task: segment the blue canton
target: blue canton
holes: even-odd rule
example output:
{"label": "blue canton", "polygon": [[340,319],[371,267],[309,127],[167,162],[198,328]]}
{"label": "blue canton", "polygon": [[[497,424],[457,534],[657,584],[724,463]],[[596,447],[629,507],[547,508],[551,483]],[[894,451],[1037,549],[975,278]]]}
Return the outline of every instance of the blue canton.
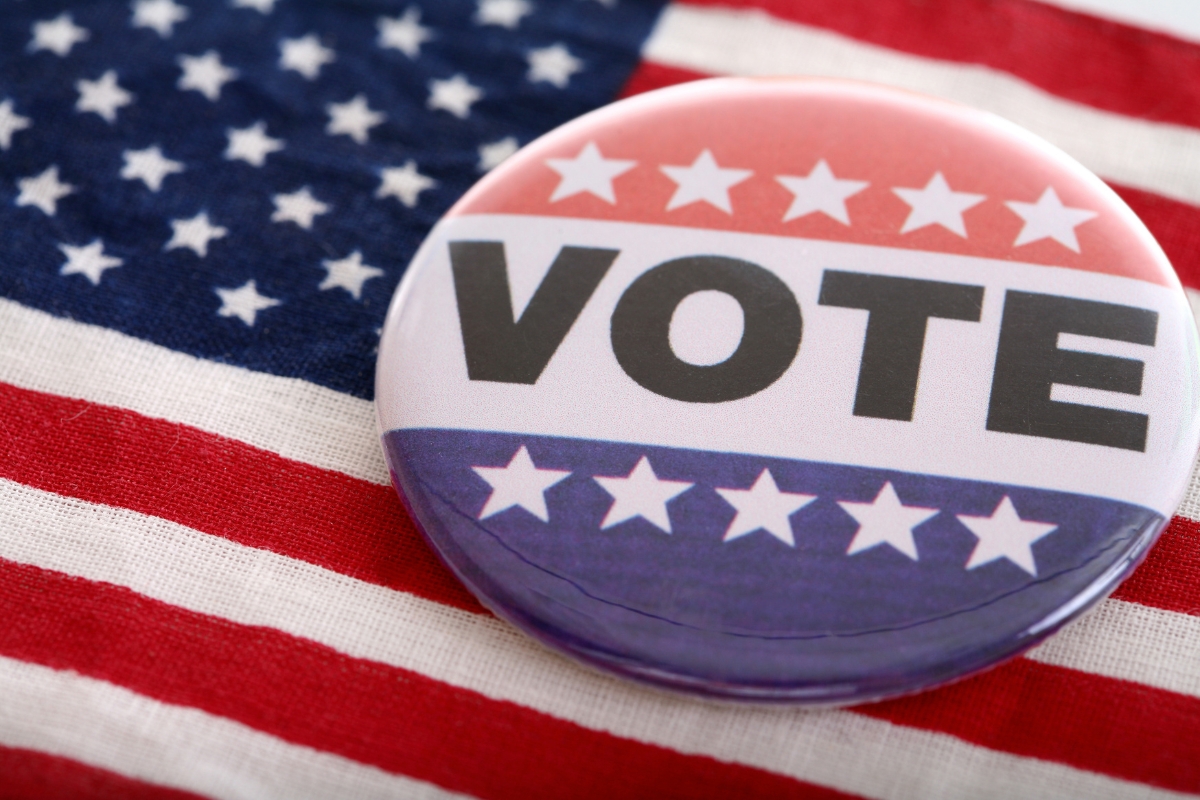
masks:
{"label": "blue canton", "polygon": [[6,2],[0,33],[0,294],[23,304],[113,329],[193,355],[308,381],[365,398],[371,398],[376,343],[388,301],[407,263],[432,225],[482,173],[543,132],[615,98],[634,67],[661,3],[630,0],[480,0],[476,2],[321,2],[298,0],[154,0],[78,3]]}

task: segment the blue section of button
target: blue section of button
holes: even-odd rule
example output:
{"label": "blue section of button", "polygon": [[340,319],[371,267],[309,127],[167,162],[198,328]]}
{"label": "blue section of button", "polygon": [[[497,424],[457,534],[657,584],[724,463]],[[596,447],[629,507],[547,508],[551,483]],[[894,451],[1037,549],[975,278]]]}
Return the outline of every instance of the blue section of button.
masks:
{"label": "blue section of button", "polygon": [[[542,641],[588,661],[661,685],[744,699],[859,700],[918,689],[991,665],[1038,642],[1126,576],[1166,522],[1157,512],[1112,500],[1031,488],[798,460],[574,439],[470,431],[406,430],[387,433],[383,439],[395,481],[436,548],[459,576],[497,612]],[[658,479],[695,484],[666,501],[670,532],[642,515],[601,528],[615,501],[594,477],[628,476],[644,456]],[[739,512],[716,489],[747,490],[766,469],[782,494],[816,496],[788,517],[794,546],[764,527],[725,541]],[[839,502],[872,503],[889,482],[903,506],[929,509],[930,517],[911,528],[916,560],[886,541],[848,554],[861,525]],[[534,468],[570,474],[536,473],[549,488],[526,490],[524,501],[499,510],[487,507],[494,488],[479,470],[508,466],[523,446]],[[1015,512],[1017,537],[1056,526],[1025,546],[1003,538],[985,550],[994,557],[968,567],[982,541],[968,526],[973,520],[999,518],[1005,497]],[[1033,560],[1021,567],[1022,545]],[[548,520],[539,519],[538,494]]]}

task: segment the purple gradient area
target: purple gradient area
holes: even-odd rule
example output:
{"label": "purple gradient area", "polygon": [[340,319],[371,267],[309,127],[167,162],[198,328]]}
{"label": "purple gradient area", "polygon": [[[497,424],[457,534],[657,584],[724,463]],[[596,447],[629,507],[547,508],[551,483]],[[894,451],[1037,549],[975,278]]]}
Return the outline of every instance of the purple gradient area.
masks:
{"label": "purple gradient area", "polygon": [[[1166,521],[1153,511],[1107,499],[1020,487],[814,462],[597,441],[453,430],[403,430],[386,433],[383,444],[398,488],[441,557],[488,606],[537,638],[586,661],[662,685],[734,698],[837,701],[866,699],[914,690],[976,671],[1027,648],[1107,593],[1137,562]],[[976,538],[954,515],[989,516],[1007,494],[1023,519],[1054,523],[1060,527],[1032,545],[1039,574],[1033,577],[1005,558],[966,570]],[[781,491],[817,495],[817,499],[791,516],[794,548],[761,530],[727,543],[722,539],[736,512],[714,488],[747,488],[768,467]],[[847,555],[858,524],[836,501],[870,502],[889,480],[904,504],[942,510],[913,531],[920,559],[915,562],[887,544]],[[613,498],[592,477],[625,476],[644,455],[659,478],[696,484],[669,503],[671,535],[640,517],[600,530]],[[572,474],[546,491],[549,524],[518,506],[478,520],[492,488],[471,467],[505,465],[523,444],[539,468],[570,470]],[[1029,630],[1064,608],[1063,618],[1033,633]]]}

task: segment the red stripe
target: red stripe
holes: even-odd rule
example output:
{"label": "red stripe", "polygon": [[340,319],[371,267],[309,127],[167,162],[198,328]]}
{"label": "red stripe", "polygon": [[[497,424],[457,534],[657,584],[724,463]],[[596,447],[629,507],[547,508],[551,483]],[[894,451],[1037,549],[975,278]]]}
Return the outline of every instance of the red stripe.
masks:
{"label": "red stripe", "polygon": [[131,412],[0,384],[0,406],[5,412],[4,456],[0,461],[0,477],[52,492],[159,517],[243,544],[302,560],[361,580],[409,592],[445,604],[481,613],[483,608],[442,565],[422,539],[392,489],[280,457],[233,440]]}
{"label": "red stripe", "polygon": [[983,747],[1058,762],[1135,781],[1186,792],[1200,792],[1200,700],[1129,682],[1121,681],[1018,658],[979,677],[921,695],[860,707],[856,711],[895,723],[949,734]]}
{"label": "red stripe", "polygon": [[983,65],[1009,73],[1062,98],[1128,116],[1200,127],[1200,47],[1168,36],[1023,0],[808,0],[687,0],[687,4],[757,8],[779,18],[836,32],[853,39],[920,56],[962,63]]}
{"label": "red stripe", "polygon": [[1181,517],[1174,517],[1144,562],[1113,594],[1115,598],[1171,611],[1200,616],[1200,523]]}
{"label": "red stripe", "polygon": [[[0,384],[0,406],[5,412],[6,451],[0,461],[0,476],[38,489],[159,517],[252,547],[265,549],[363,580],[478,613],[487,613],[431,552],[391,489],[289,460],[230,439],[122,410]],[[1122,599],[1200,616],[1200,537],[1197,523],[1177,518],[1137,572],[1117,593]]]}
{"label": "red stripe", "polygon": [[623,739],[435,681],[419,674],[345,656],[327,647],[264,628],[250,628],[167,605],[124,589],[0,560],[0,654],[115,683],[167,703],[195,707],[287,740],[466,793],[495,798],[756,797],[837,798],[846,795],[759,770]]}
{"label": "red stripe", "polygon": [[653,90],[691,81],[713,77],[712,75],[646,61],[641,61],[630,75],[625,85],[619,94],[617,99],[622,99]]}
{"label": "red stripe", "polygon": [[[1200,208],[1148,192],[1117,185],[1109,184],[1139,216],[1163,248],[1184,285],[1200,289]],[[705,74],[643,61],[631,75],[619,96],[627,97],[680,83],[712,77]]]}
{"label": "red stripe", "polygon": [[200,796],[188,792],[146,783],[75,761],[35,751],[0,746],[0,796],[8,800],[79,800],[84,797],[93,800],[194,800]]}
{"label": "red stripe", "polygon": [[[321,645],[262,628],[250,628],[163,604],[121,588],[0,561],[0,650],[1,654],[106,680],[169,703],[200,708],[282,738],[457,790],[495,797],[627,797],[834,796],[773,774],[622,739],[382,664],[350,658]],[[981,745],[1177,790],[1200,792],[1200,699],[1020,659],[979,677],[923,695],[860,708],[861,713],[900,724],[952,735]]]}
{"label": "red stripe", "polygon": [[1200,208],[1148,192],[1109,183],[1110,185],[1142,220],[1161,245],[1184,285],[1200,290]]}

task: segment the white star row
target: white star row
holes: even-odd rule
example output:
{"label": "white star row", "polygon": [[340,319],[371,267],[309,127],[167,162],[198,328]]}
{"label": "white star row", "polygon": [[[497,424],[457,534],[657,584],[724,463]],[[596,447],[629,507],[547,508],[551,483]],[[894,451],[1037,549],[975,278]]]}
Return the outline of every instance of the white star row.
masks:
{"label": "white star row", "polygon": [[[168,176],[186,171],[183,163],[166,157],[157,145],[140,150],[126,150],[123,154],[124,164],[119,174],[125,180],[140,180],[151,192],[158,192]],[[36,207],[49,216],[56,216],[58,201],[76,192],[76,187],[61,180],[58,165],[53,165],[37,175],[18,179],[19,192],[15,205]],[[436,186],[437,181],[419,172],[415,162],[410,159],[401,167],[385,168],[380,171],[380,183],[375,196],[379,198],[394,197],[407,207],[415,207],[421,193]],[[282,141],[266,136],[263,122],[244,129],[231,129],[225,159],[240,160],[260,168],[270,153],[282,149]],[[271,218],[275,222],[293,222],[305,229],[311,229],[314,217],[328,212],[331,206],[314,198],[306,187],[294,193],[273,195],[276,209]]]}
{"label": "white star row", "polygon": [[[90,31],[75,24],[71,13],[64,13],[53,19],[35,23],[28,49],[32,52],[47,50],[59,56],[67,56],[75,45],[90,40]],[[380,46],[393,47],[412,57],[417,57],[421,43],[435,37],[431,29],[421,26],[419,10],[410,6],[401,17],[393,19],[384,17],[379,20]],[[173,36],[174,26],[191,18],[190,10],[174,0],[133,0],[130,26],[137,28],[149,28],[165,39]],[[526,0],[477,0],[477,9],[473,19],[478,25],[494,25],[516,30],[522,18],[534,12],[534,6]],[[230,7],[254,9],[265,15],[271,13],[277,0],[231,0]],[[307,65],[312,57],[306,53],[295,56]],[[600,4],[613,7],[616,0],[599,0]]]}
{"label": "white star row", "polygon": [[[105,271],[124,266],[124,260],[105,253],[103,240],[97,239],[82,247],[61,243],[57,247],[67,258],[60,270],[61,276],[82,275],[94,285],[99,285]],[[362,287],[366,281],[385,275],[383,270],[363,263],[361,251],[356,250],[342,259],[325,259],[322,264],[327,276],[318,286],[319,290],[345,289],[355,300],[361,300]],[[237,289],[219,288],[214,289],[223,302],[218,314],[223,317],[235,317],[251,327],[255,324],[258,311],[281,305],[282,301],[261,295],[257,290],[255,281],[251,280]],[[174,222],[174,235],[163,249],[189,248],[199,252],[206,250],[208,239],[224,237],[226,230],[209,224],[207,215],[203,213],[192,219]]]}
{"label": "white star row", "polygon": [[[115,70],[108,70],[96,80],[81,79],[75,84],[79,95],[75,107],[79,113],[95,113],[110,124],[116,122],[118,110],[135,102],[135,95],[120,87]],[[367,143],[370,130],[386,121],[386,114],[371,108],[365,95],[360,93],[346,102],[326,104],[329,120],[324,131],[330,135],[346,135],[359,144]],[[223,72],[217,55],[211,51],[200,57],[182,56],[180,62],[185,72],[177,84],[180,89],[199,91],[210,100],[218,100],[221,87],[236,71]],[[265,124],[260,122],[246,129],[228,129],[229,147],[226,158],[239,158],[255,166],[261,166],[268,154],[284,149],[284,140],[267,136]],[[445,109],[462,119],[469,114],[469,106],[483,95],[460,74],[446,80],[431,80],[429,106]],[[0,150],[10,149],[13,134],[32,127],[32,120],[16,112],[11,99],[5,99],[0,105]],[[478,148],[480,170],[486,172],[516,152],[519,146],[515,137],[506,137],[498,141],[484,144]]]}
{"label": "white star row", "polygon": [[[72,15],[67,11],[52,19],[38,22],[32,26],[31,38],[27,48],[29,52],[48,51],[60,57],[66,57],[76,45],[90,40],[91,32],[75,23]],[[175,25],[190,18],[190,10],[172,0],[136,0],[132,4],[131,26],[137,28],[149,28],[165,39],[173,35]],[[272,11],[276,0],[231,0],[230,5],[236,8],[251,8],[266,14]]]}
{"label": "white star row", "polygon": [[[845,201],[866,189],[870,182],[836,177],[825,160],[819,160],[807,176],[777,175],[774,179],[794,196],[781,221],[785,222],[819,213],[847,226],[851,224]],[[728,190],[752,177],[753,170],[720,167],[710,150],[704,149],[690,165],[661,165],[658,169],[677,185],[664,210],[668,211],[702,202],[730,215],[734,214]],[[936,225],[966,239],[967,232],[962,213],[988,199],[985,195],[952,190],[941,172],[936,172],[923,188],[895,187],[891,191],[911,208],[899,232],[903,234]],[[594,142],[587,143],[575,158],[547,158],[546,165],[561,177],[549,198],[551,204],[584,193],[614,205],[617,201],[612,181],[639,165],[635,160],[605,158]],[[1053,187],[1048,186],[1036,202],[1007,201],[1003,203],[1025,223],[1013,243],[1014,247],[1050,238],[1077,253],[1080,249],[1074,228],[1098,216],[1096,211],[1064,206]]]}
{"label": "white star row", "polygon": [[[762,531],[790,546],[795,545],[790,517],[817,499],[815,495],[780,491],[769,469],[764,469],[749,489],[718,488],[714,489],[736,512],[722,539],[727,542]],[[839,506],[860,525],[846,552],[849,556],[884,544],[915,561],[920,560],[912,530],[942,512],[938,509],[902,505],[891,483],[886,481],[872,502],[837,501]],[[955,515],[976,538],[978,542],[964,567],[970,570],[1004,557],[1032,576],[1038,574],[1031,545],[1058,528],[1055,524],[1021,519],[1009,497],[1005,495],[990,516]],[[692,482],[658,479],[647,457],[643,456],[627,476],[592,476],[614,500],[600,525],[601,530],[640,517],[669,535],[672,531],[666,504],[694,486]],[[475,466],[471,468],[493,489],[478,516],[481,520],[517,506],[546,523],[550,520],[544,492],[573,473],[569,470],[538,468],[523,444],[504,467]]]}
{"label": "white star row", "polygon": [[[526,50],[527,80],[532,83],[548,83],[560,89],[568,86],[572,76],[584,69],[584,62],[569,51],[564,43]],[[280,56],[278,64],[281,69],[293,71],[310,81],[319,78],[323,67],[337,61],[336,52],[323,44],[316,34],[309,34],[298,38],[284,39],[279,43]],[[202,56],[181,56],[179,62],[186,72],[179,82],[180,89],[196,89],[211,100],[218,100],[222,86],[238,77],[238,71],[221,63],[219,54],[211,50]],[[421,25],[419,10],[411,6],[402,16],[395,18],[382,17],[377,20],[378,46],[399,50],[411,59],[419,57],[421,44],[435,37],[432,30]],[[45,50],[60,56],[67,56],[75,45],[90,40],[90,31],[75,24],[71,13],[65,12],[52,20],[34,23],[28,48],[30,52]],[[470,105],[482,98],[483,92],[459,74],[447,81],[431,81],[428,105],[430,109],[444,109],[463,119],[469,114]],[[152,28],[165,38],[172,34],[174,25],[190,17],[188,9],[170,0],[140,0],[134,4],[133,26]],[[496,8],[510,8],[521,0],[481,0],[477,18],[502,19]]]}

